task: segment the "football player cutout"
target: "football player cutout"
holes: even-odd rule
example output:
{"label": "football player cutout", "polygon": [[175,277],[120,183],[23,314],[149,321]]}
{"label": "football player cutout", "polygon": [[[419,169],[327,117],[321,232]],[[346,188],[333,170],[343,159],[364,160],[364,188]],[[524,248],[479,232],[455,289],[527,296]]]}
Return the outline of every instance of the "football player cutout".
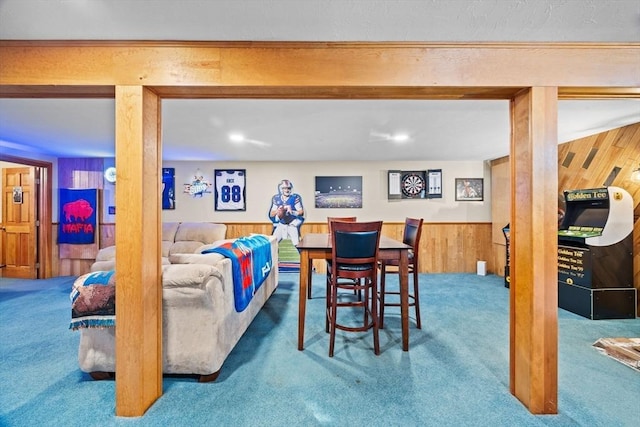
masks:
{"label": "football player cutout", "polygon": [[304,209],[300,195],[292,192],[293,186],[289,180],[282,180],[278,185],[278,193],[272,197],[271,206],[269,216],[274,226],[273,235],[276,236],[278,242],[284,239],[290,239],[295,246],[299,243],[299,228],[304,220]]}

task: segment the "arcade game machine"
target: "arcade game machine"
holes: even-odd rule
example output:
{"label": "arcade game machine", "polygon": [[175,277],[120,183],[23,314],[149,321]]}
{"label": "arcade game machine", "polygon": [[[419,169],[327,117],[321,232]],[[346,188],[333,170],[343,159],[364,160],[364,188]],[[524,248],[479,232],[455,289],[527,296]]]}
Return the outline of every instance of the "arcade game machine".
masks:
{"label": "arcade game machine", "polygon": [[505,238],[506,244],[506,254],[505,259],[506,261],[505,265],[504,286],[509,289],[510,285],[510,223],[503,227],[502,230]]}
{"label": "arcade game machine", "polygon": [[566,212],[558,232],[558,304],[561,308],[591,319],[619,319],[636,317],[636,290],[633,286],[633,199],[626,190],[616,187],[564,191]]}

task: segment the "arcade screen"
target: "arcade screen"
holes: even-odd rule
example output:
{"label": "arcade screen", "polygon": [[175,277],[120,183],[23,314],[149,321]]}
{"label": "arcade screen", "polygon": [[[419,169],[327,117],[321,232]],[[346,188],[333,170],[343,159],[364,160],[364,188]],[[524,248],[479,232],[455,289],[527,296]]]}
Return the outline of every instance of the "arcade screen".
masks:
{"label": "arcade screen", "polygon": [[567,203],[567,211],[563,222],[558,232],[559,236],[592,237],[601,235],[607,220],[609,212],[609,207],[608,200],[604,201],[591,201],[585,202]]}

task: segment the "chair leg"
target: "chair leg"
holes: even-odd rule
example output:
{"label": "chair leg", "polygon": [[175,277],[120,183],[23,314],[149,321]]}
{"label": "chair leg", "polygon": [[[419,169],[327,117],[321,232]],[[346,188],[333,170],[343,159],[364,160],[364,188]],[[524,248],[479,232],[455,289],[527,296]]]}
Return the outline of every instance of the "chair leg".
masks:
{"label": "chair leg", "polygon": [[418,272],[415,267],[413,272],[414,292],[414,301],[415,305],[414,306],[416,318],[416,325],[418,329],[421,329],[421,317],[420,313],[419,294],[419,289]]}
{"label": "chair leg", "polygon": [[372,287],[369,289],[365,289],[365,298],[367,298],[366,303],[370,304],[370,308],[372,317],[373,329],[374,349],[374,353],[378,355],[380,354],[379,333],[379,319],[377,307],[378,307],[378,303],[377,296],[375,295],[377,287],[377,281],[374,279],[372,282]]}
{"label": "chair leg", "polygon": [[329,328],[329,318],[328,314],[331,306],[331,298],[330,291],[331,289],[329,277],[327,274],[326,289],[326,294],[325,298],[326,310],[327,315],[325,317],[325,329],[326,333],[329,333],[330,329]]}
{"label": "chair leg", "polygon": [[381,265],[380,282],[380,289],[378,294],[379,296],[379,328],[383,330],[384,324],[384,317],[385,295],[385,287],[386,267],[384,263]]}
{"label": "chair leg", "polygon": [[[367,278],[364,281],[365,286],[364,291],[364,304],[365,308],[364,313],[363,325],[367,325],[369,322],[369,314],[373,314],[370,307],[370,298],[371,280]],[[362,301],[362,294],[360,294],[358,301]],[[373,292],[371,289],[371,296],[373,296]]]}
{"label": "chair leg", "polygon": [[331,291],[331,301],[329,313],[330,313],[330,325],[329,330],[330,336],[329,357],[333,357],[334,353],[335,336],[336,330],[337,300],[337,286],[334,286],[332,282]]}

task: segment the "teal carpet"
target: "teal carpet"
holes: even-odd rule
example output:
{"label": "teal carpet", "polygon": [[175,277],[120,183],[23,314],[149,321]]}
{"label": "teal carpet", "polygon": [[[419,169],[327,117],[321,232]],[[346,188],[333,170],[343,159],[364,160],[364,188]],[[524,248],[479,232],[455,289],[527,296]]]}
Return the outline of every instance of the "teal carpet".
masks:
{"label": "teal carpet", "polygon": [[421,275],[421,295],[424,330],[410,329],[410,352],[400,350],[401,335],[398,312],[388,308],[379,357],[373,355],[371,334],[337,333],[335,358],[328,358],[328,336],[324,331],[324,275],[314,274],[314,299],[308,302],[304,352],[297,349],[298,274],[281,274],[280,286],[228,358],[216,383],[201,384],[188,377],[164,377],[164,395],[140,418],[115,418],[114,381],[93,381],[77,367],[78,333],[69,330],[70,311],[68,296],[73,277],[41,281],[0,279],[0,426],[8,426],[334,426],[637,426],[640,419],[640,374],[593,349],[592,345],[599,337],[640,336],[640,319],[592,321],[559,309],[559,415],[534,416],[509,393],[508,295],[501,277],[464,274]]}

